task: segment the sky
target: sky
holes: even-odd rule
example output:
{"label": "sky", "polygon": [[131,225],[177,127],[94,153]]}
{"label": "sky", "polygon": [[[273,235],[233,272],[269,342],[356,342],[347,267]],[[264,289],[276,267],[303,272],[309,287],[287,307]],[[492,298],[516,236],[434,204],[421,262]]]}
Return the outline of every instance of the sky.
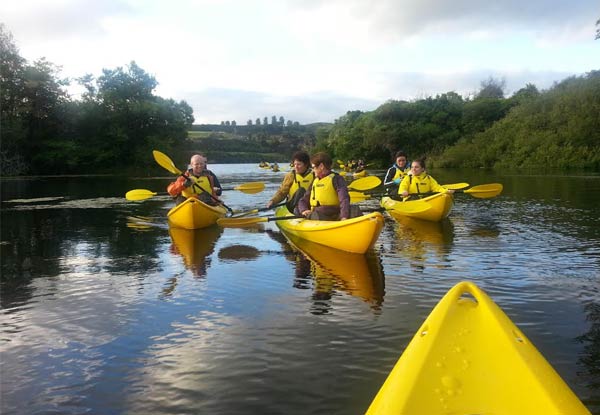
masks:
{"label": "sky", "polygon": [[[0,21],[12,35],[21,56],[31,63],[43,57],[62,68],[61,77],[77,78],[89,73],[98,78],[103,69],[126,67],[132,60],[159,82],[156,95],[186,101],[193,109],[196,124],[234,121],[238,124],[274,116],[302,123],[331,122],[353,110],[371,111],[389,100],[414,100],[453,91],[467,97],[475,94],[489,77],[505,81],[507,97],[530,82],[542,90],[567,77],[600,69],[600,40],[594,40],[600,13],[600,2],[593,0],[288,0],[16,0],[0,2]],[[76,98],[79,90],[73,87],[70,91]]]}

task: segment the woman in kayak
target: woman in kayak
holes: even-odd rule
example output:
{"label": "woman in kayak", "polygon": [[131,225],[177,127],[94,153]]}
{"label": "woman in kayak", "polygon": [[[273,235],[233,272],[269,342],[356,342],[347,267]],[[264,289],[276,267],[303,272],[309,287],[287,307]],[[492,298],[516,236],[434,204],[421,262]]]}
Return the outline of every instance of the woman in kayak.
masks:
{"label": "woman in kayak", "polygon": [[408,162],[406,153],[400,150],[396,152],[395,157],[395,162],[387,171],[384,179],[383,184],[386,188],[386,192],[389,194],[398,194],[398,188],[402,180],[410,171],[410,165]]}
{"label": "woman in kayak", "polygon": [[344,220],[350,218],[350,199],[346,182],[342,176],[336,173],[331,171],[332,160],[328,154],[320,152],[313,155],[310,160],[312,169],[316,177],[304,196],[300,200],[298,204],[298,208],[301,215],[314,220]]}
{"label": "woman in kayak", "polygon": [[292,163],[293,169],[285,176],[279,189],[267,203],[265,207],[269,208],[287,199],[286,204],[289,211],[299,216],[299,212],[296,209],[298,202],[304,195],[314,179],[314,175],[310,167],[310,155],[304,151],[298,151],[292,155]]}
{"label": "woman in kayak", "polygon": [[411,167],[410,174],[407,174],[402,180],[397,193],[407,200],[410,194],[410,196],[420,197],[418,196],[429,193],[447,193],[452,194],[455,190],[450,190],[443,187],[432,177],[425,172],[425,158],[413,160]]}
{"label": "woman in kayak", "polygon": [[216,205],[220,203],[218,198],[222,193],[222,188],[216,175],[206,168],[207,160],[205,156],[201,154],[196,154],[191,157],[189,169],[174,182],[170,183],[167,188],[167,192],[176,199],[177,205],[190,197],[195,197],[205,203],[212,205]]}

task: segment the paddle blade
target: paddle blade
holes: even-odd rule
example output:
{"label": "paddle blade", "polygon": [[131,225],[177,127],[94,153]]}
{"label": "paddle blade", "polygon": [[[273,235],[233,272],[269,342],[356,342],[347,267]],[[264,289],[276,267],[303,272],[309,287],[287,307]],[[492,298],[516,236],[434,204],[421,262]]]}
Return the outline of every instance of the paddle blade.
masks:
{"label": "paddle blade", "polygon": [[149,190],[143,189],[133,189],[135,190],[128,191],[125,196],[127,200],[133,201],[146,200],[158,194]]}
{"label": "paddle blade", "polygon": [[462,192],[467,193],[476,198],[492,198],[497,196],[501,193],[503,189],[503,185],[499,183],[494,183],[490,184],[487,184],[475,186]]}
{"label": "paddle blade", "polygon": [[369,190],[377,187],[381,184],[381,180],[376,176],[366,176],[368,177],[361,178],[354,181],[348,185],[348,190],[362,191]]}
{"label": "paddle blade", "polygon": [[441,186],[443,187],[450,190],[462,190],[467,188],[471,185],[469,183],[461,182],[463,183],[445,184]]}
{"label": "paddle blade", "polygon": [[249,183],[244,183],[238,186],[234,187],[234,190],[236,190],[249,194],[255,194],[261,192],[265,189],[265,184],[262,182],[247,182]]}
{"label": "paddle blade", "polygon": [[176,167],[171,159],[165,154],[157,150],[153,150],[153,155],[156,162],[162,167],[168,171],[174,174],[179,175],[183,173]]}
{"label": "paddle blade", "polygon": [[371,198],[371,195],[359,192],[353,191],[349,191],[350,199],[351,203],[354,203],[366,200]]}

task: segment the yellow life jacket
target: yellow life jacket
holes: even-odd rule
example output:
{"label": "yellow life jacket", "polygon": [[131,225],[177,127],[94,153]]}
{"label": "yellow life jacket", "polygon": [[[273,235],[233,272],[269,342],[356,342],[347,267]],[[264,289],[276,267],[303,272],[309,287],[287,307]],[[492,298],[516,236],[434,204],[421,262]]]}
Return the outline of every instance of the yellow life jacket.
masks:
{"label": "yellow life jacket", "polygon": [[419,194],[428,193],[432,191],[432,178],[428,174],[424,172],[417,176],[411,175],[406,175],[403,180],[398,190],[398,194],[401,194],[404,187],[404,183],[408,181],[408,190],[407,188],[409,194]]}
{"label": "yellow life jacket", "polygon": [[397,167],[396,166],[396,171],[394,176],[393,179],[397,179],[398,178],[402,179],[407,175],[410,170],[410,168],[406,168],[403,170]]}
{"label": "yellow life jacket", "polygon": [[208,176],[203,176],[197,177],[190,173],[189,178],[195,182],[195,184],[187,188],[183,189],[182,195],[187,198],[198,195],[202,194],[203,192],[202,190],[212,196],[213,192],[212,186]]}
{"label": "yellow life jacket", "polygon": [[300,174],[294,171],[294,180],[289,190],[287,198],[290,201],[294,195],[300,188],[305,188],[305,192],[309,187],[315,178],[314,172],[310,171],[303,176]]}
{"label": "yellow life jacket", "polygon": [[333,179],[336,173],[332,173],[321,179],[317,177],[313,180],[310,202],[311,207],[324,206],[340,206],[338,195],[333,183]]}

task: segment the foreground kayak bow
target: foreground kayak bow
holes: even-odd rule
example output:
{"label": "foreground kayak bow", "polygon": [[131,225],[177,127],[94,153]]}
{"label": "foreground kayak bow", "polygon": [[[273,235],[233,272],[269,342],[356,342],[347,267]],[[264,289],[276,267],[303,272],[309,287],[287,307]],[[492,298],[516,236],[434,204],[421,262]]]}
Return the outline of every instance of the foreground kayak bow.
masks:
{"label": "foreground kayak bow", "polygon": [[473,283],[461,282],[451,289],[437,305],[417,332],[388,377],[369,408],[366,414],[524,414],[557,414],[582,415],[590,413],[562,379],[528,339],[490,298]]}

